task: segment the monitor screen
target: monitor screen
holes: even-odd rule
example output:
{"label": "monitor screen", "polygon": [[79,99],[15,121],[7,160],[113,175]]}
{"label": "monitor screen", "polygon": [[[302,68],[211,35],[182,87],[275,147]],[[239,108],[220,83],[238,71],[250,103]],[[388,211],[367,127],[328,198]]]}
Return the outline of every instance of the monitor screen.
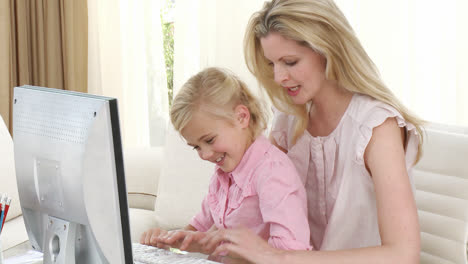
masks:
{"label": "monitor screen", "polygon": [[133,263],[122,151],[117,103],[117,99],[69,91],[31,86],[23,86],[14,88],[13,109],[13,135],[19,198],[28,235],[33,248],[43,252],[44,263]]}

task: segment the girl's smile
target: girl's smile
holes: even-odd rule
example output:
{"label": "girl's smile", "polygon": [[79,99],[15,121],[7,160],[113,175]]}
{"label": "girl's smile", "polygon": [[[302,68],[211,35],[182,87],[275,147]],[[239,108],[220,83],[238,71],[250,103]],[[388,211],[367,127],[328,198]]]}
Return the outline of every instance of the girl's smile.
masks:
{"label": "girl's smile", "polygon": [[215,117],[211,114],[203,111],[196,111],[190,121],[180,133],[186,140],[188,145],[192,146],[198,153],[201,159],[206,160],[215,164],[221,168],[225,172],[230,172],[234,170],[240,162],[245,152],[251,144],[250,130],[248,128],[248,119],[236,118],[231,122],[230,121]]}

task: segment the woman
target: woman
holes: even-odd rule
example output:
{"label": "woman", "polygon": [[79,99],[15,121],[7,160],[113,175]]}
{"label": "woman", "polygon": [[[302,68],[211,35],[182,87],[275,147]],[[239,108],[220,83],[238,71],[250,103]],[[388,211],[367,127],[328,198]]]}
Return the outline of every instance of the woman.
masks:
{"label": "woman", "polygon": [[332,0],[276,0],[265,3],[263,9],[253,15],[248,25],[245,37],[245,59],[250,71],[255,75],[269,95],[276,109],[270,140],[290,157],[302,178],[307,191],[312,251],[282,251],[271,247],[247,230],[220,230],[207,236],[200,242],[209,248],[224,240],[213,253],[227,252],[257,263],[419,263],[420,240],[417,211],[413,195],[410,171],[419,158],[422,139],[422,121],[409,112],[383,83],[373,63],[364,50],[343,14]]}

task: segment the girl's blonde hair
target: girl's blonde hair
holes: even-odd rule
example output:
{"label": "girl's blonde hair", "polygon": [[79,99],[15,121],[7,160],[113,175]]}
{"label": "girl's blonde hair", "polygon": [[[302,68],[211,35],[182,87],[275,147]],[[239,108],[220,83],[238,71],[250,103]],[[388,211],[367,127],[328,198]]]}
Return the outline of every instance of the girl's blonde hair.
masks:
{"label": "girl's blonde hair", "polygon": [[231,72],[225,69],[212,67],[206,69],[191,77],[182,87],[174,99],[172,105],[170,113],[172,123],[177,131],[181,132],[190,121],[196,111],[202,111],[216,118],[224,119],[231,122],[235,120],[234,111],[235,107],[241,104],[246,106],[250,112],[249,128],[253,140],[266,129],[267,123],[267,119],[261,103],[251,93],[240,79]]}
{"label": "girl's blonde hair", "polygon": [[260,39],[266,36],[271,32],[276,32],[286,38],[297,41],[301,45],[306,46],[325,57],[326,61],[326,79],[336,81],[339,85],[352,92],[365,94],[390,105],[400,112],[404,119],[413,124],[419,133],[420,141],[417,161],[420,157],[423,138],[422,120],[411,113],[399,101],[383,82],[376,67],[365,51],[344,15],[332,0],[274,0],[265,3],[261,10],[253,14],[248,24],[244,39],[245,60],[248,68],[265,88],[275,107],[284,112],[295,115],[297,118],[293,140],[294,143],[307,127],[308,119],[307,105],[296,105],[286,93],[274,80],[274,75],[268,60],[264,57]]}

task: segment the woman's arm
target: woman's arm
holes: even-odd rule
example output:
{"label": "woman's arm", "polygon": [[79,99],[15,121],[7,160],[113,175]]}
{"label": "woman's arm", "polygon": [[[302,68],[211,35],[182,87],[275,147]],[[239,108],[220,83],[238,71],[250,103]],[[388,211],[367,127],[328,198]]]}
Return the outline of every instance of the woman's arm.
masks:
{"label": "woman's arm", "polygon": [[220,240],[228,241],[217,248],[214,254],[225,251],[241,256],[254,263],[338,263],[343,264],[362,263],[419,263],[420,241],[419,226],[416,207],[406,167],[405,156],[401,131],[394,118],[390,118],[373,130],[373,135],[366,149],[365,156],[366,165],[372,176],[375,188],[380,232],[382,245],[373,247],[334,251],[282,251],[270,247],[254,235],[245,230],[226,230],[221,236]]}

